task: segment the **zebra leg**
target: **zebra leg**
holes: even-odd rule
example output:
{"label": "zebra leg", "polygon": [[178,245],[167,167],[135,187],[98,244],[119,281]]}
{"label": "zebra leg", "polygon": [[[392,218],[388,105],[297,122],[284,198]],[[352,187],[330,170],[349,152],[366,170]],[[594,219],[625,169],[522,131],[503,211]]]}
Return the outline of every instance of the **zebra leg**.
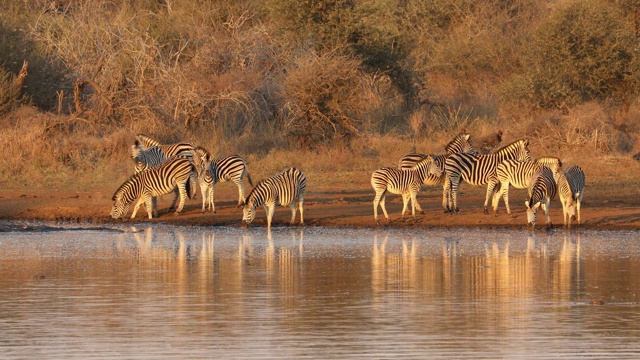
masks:
{"label": "zebra leg", "polygon": [[445,177],[443,185],[442,206],[444,210],[445,214],[446,213],[450,212],[450,182],[449,177],[445,175]]}
{"label": "zebra leg", "polygon": [[209,197],[208,196],[209,190],[207,184],[203,181],[201,181],[200,184],[201,193],[202,197],[202,204],[201,213],[205,213],[206,209],[206,204],[208,200]]}
{"label": "zebra leg", "polygon": [[[565,198],[561,195],[559,196],[560,200],[563,210],[563,226],[566,227],[570,228],[570,218],[568,210],[568,205]],[[567,217],[569,217],[569,226],[567,223]]]}
{"label": "zebra leg", "polygon": [[152,209],[153,217],[159,217],[158,213],[157,198],[157,197],[153,196],[155,197],[151,197],[152,205]]}
{"label": "zebra leg", "polygon": [[[131,217],[131,219],[134,219],[136,215],[138,210],[142,204],[146,201],[146,197],[147,197],[144,193],[139,199],[135,206],[134,207]],[[151,212],[149,215],[149,218],[151,218]]]}
{"label": "zebra leg", "polygon": [[177,192],[173,202],[175,203],[179,195],[180,201],[178,207],[175,212],[174,215],[179,215],[183,208],[185,201],[185,199],[187,196],[185,183],[179,183],[177,187]]}
{"label": "zebra leg", "polygon": [[513,216],[510,209],[509,200],[509,186],[507,183],[502,192],[503,201],[504,201],[507,213],[513,217]]}
{"label": "zebra leg", "polygon": [[298,202],[299,209],[300,213],[300,224],[303,225],[304,225],[303,208],[303,199],[301,196]]}
{"label": "zebra leg", "polygon": [[297,205],[295,201],[292,201],[290,205],[291,210],[292,214],[290,222],[290,225],[294,225],[295,224],[295,220],[297,208],[296,205]]}
{"label": "zebra leg", "polygon": [[583,196],[584,188],[580,193],[578,197],[576,199],[576,212],[578,224],[581,225],[581,218],[580,211],[581,203]]}
{"label": "zebra leg", "polygon": [[265,205],[264,204],[267,215],[268,231],[270,231],[272,220],[275,209],[275,204],[270,204],[269,206]]}
{"label": "zebra leg", "polygon": [[[153,209],[153,199],[156,197],[147,197],[145,200],[145,208],[148,214],[148,218],[151,219],[153,218],[152,214],[154,214]],[[153,216],[158,217],[157,214],[157,213]]]}
{"label": "zebra leg", "polygon": [[[401,219],[404,219],[404,215],[407,209],[407,206],[410,198],[410,194],[406,193],[402,193],[403,207],[401,214]],[[415,210],[413,207],[413,202],[412,204],[412,214],[415,218]]]}
{"label": "zebra leg", "polygon": [[489,214],[488,207],[489,198],[492,198],[495,194],[500,188],[500,186],[496,179],[492,177],[488,180],[486,195],[484,205],[484,212],[485,214]]}
{"label": "zebra leg", "polygon": [[546,223],[546,228],[549,229],[553,226],[552,225],[550,218],[549,205],[550,207],[550,200],[551,199],[547,198],[542,203],[543,210],[545,211]]}
{"label": "zebra leg", "polygon": [[240,181],[236,182],[236,184],[238,188],[239,193],[239,197],[237,207],[239,208],[244,206],[245,200],[245,195],[244,197],[245,192],[244,183],[243,185],[241,178]]}
{"label": "zebra leg", "polygon": [[[376,191],[376,194],[373,201],[374,213],[374,219],[379,225],[378,216],[378,212],[377,210],[381,200],[384,195],[386,191],[387,190],[382,190],[384,191]],[[382,204],[382,206],[384,210],[384,206]]]}
{"label": "zebra leg", "polygon": [[451,205],[450,212],[455,214],[459,214],[459,209],[457,205],[457,196],[458,188],[460,183],[460,179],[458,176],[457,178],[451,179],[450,190]]}
{"label": "zebra leg", "polygon": [[417,201],[417,191],[412,191],[410,194],[410,198],[412,206],[412,215],[415,222],[415,210],[417,209],[422,213],[420,214],[424,214],[425,213],[421,210],[419,205]]}

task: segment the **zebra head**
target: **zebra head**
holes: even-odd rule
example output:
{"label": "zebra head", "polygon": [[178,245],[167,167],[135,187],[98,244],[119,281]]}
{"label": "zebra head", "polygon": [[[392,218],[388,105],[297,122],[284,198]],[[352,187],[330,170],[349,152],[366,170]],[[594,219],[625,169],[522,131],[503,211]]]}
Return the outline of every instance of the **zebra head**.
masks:
{"label": "zebra head", "polygon": [[247,228],[250,223],[252,222],[255,217],[256,213],[256,209],[254,205],[252,203],[246,202],[243,209],[243,214],[242,223],[244,228]]}
{"label": "zebra head", "polygon": [[443,174],[443,169],[435,162],[433,156],[427,154],[423,159],[416,163],[411,169],[417,170],[424,173],[425,171],[427,175],[434,175],[435,177],[439,177]]}
{"label": "zebra head", "polygon": [[117,219],[126,216],[129,210],[131,202],[125,201],[119,193],[116,193],[113,198],[114,204],[111,210],[110,215],[113,219]]}
{"label": "zebra head", "polygon": [[526,201],[525,202],[526,209],[528,228],[532,231],[534,227],[537,220],[537,213],[539,208],[541,204],[539,201],[535,203],[533,203],[531,199]]}
{"label": "zebra head", "polygon": [[449,155],[457,153],[465,153],[473,155],[477,154],[477,149],[471,144],[470,139],[470,134],[466,133],[462,133],[457,136],[445,146],[445,150]]}

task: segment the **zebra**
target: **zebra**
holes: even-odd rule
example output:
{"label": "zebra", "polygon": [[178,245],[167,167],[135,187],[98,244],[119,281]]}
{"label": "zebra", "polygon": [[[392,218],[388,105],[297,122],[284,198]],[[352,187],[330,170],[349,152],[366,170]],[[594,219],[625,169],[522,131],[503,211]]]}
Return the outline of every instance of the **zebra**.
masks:
{"label": "zebra", "polygon": [[[444,189],[448,188],[443,199],[443,205],[446,205],[445,210],[451,213],[458,213],[459,209],[457,205],[457,194],[460,183],[463,180],[472,185],[479,185],[488,184],[488,189],[494,189],[496,181],[495,176],[496,166],[506,159],[515,159],[523,161],[531,161],[531,155],[528,148],[529,140],[525,139],[520,139],[502,147],[493,153],[485,155],[474,155],[463,153],[459,153],[450,155],[445,162],[445,169],[446,175]],[[490,192],[487,190],[484,206],[485,210],[487,208]]]}
{"label": "zebra", "polygon": [[529,198],[525,202],[528,226],[532,231],[537,220],[537,212],[540,206],[545,212],[547,230],[551,227],[549,211],[550,202],[555,198],[557,191],[557,185],[552,170],[545,166],[542,166],[539,172],[532,177],[528,190],[529,194]]}
{"label": "zebra", "polygon": [[237,155],[232,155],[222,158],[212,159],[210,154],[204,147],[196,147],[194,160],[198,173],[202,197],[202,213],[206,212],[207,204],[210,211],[215,213],[214,194],[213,188],[216,183],[220,183],[228,181],[232,181],[238,188],[239,195],[237,207],[242,207],[245,202],[245,190],[243,182],[243,178],[246,176],[249,183],[253,188],[253,183],[245,161],[243,158]]}
{"label": "zebra", "polygon": [[430,175],[440,176],[442,171],[436,164],[432,156],[428,155],[423,159],[414,165],[410,170],[403,170],[386,167],[381,168],[373,172],[371,178],[371,185],[375,192],[375,196],[373,201],[374,213],[374,219],[379,225],[377,209],[379,204],[383,211],[385,217],[389,222],[389,217],[385,205],[385,200],[387,191],[394,194],[402,194],[403,200],[403,207],[401,215],[403,219],[409,199],[411,200],[412,214],[415,220],[415,213],[416,207],[422,214],[423,212],[416,198],[418,192],[426,177]]}
{"label": "zebra", "polygon": [[127,213],[131,204],[135,199],[139,199],[134,208],[131,219],[135,218],[135,216],[140,206],[144,203],[149,219],[158,216],[157,211],[151,198],[174,191],[175,195],[172,203],[170,209],[174,208],[179,195],[180,202],[174,214],[177,215],[182,211],[184,205],[185,197],[191,194],[191,184],[189,180],[196,171],[195,166],[187,159],[177,156],[169,159],[159,166],[145,170],[133,175],[128,179],[117,189],[112,198],[114,202],[110,215],[115,219],[122,217]]}
{"label": "zebra", "polygon": [[296,214],[296,204],[299,208],[300,212],[300,224],[304,225],[304,212],[303,208],[304,196],[306,189],[306,178],[301,170],[292,167],[284,170],[280,173],[270,178],[260,181],[251,191],[246,199],[243,211],[243,216],[242,221],[245,228],[252,222],[256,214],[256,207],[263,205],[267,215],[267,227],[269,232],[276,205],[286,206],[290,206],[292,213],[290,224],[294,225]]}
{"label": "zebra", "polygon": [[[477,149],[470,143],[470,134],[466,133],[461,133],[449,142],[445,147],[446,154],[435,155],[431,155],[433,158],[436,165],[441,171],[440,175],[428,174],[424,179],[422,185],[429,186],[433,186],[446,183],[445,182],[444,164],[448,156],[457,153],[466,153],[474,155],[477,154]],[[408,170],[415,166],[419,161],[427,157],[427,154],[415,153],[410,153],[403,156],[400,160],[397,168],[403,170]],[[446,208],[446,204],[444,200],[448,191],[448,187],[443,187],[443,208]]]}
{"label": "zebra", "polygon": [[[446,154],[438,155],[431,155],[438,166],[444,171],[444,161],[448,155],[463,152],[476,155],[477,151],[470,142],[470,134],[466,133],[461,133],[449,142],[445,147]],[[403,169],[407,170],[413,167],[421,160],[425,158],[428,154],[416,153],[410,153],[403,156],[400,160],[398,165],[398,169]],[[444,178],[440,178],[432,180],[432,183],[424,185],[436,185],[442,182]],[[431,179],[434,177],[429,177],[424,181],[430,181],[427,179]]]}
{"label": "zebra", "polygon": [[564,226],[570,228],[572,218],[575,218],[577,213],[577,218],[578,224],[581,224],[580,209],[584,191],[585,183],[585,175],[583,169],[578,166],[572,166],[559,176],[558,183],[558,194],[563,207],[563,218]]}
{"label": "zebra", "polygon": [[504,201],[507,213],[511,215],[508,196],[510,185],[518,189],[524,189],[529,187],[530,181],[533,175],[537,174],[543,165],[547,167],[554,173],[554,179],[558,179],[562,166],[562,162],[559,158],[553,157],[541,157],[533,161],[520,161],[512,159],[505,160],[496,167],[496,176],[498,184],[492,189],[487,190],[494,193],[492,204],[493,211],[497,216],[497,210],[501,197]]}
{"label": "zebra", "polygon": [[135,163],[135,171],[139,172],[148,168],[160,165],[168,158],[175,156],[182,156],[187,158],[192,161],[193,159],[195,147],[192,143],[178,143],[170,145],[155,145],[148,147],[136,140],[131,149],[131,156]]}

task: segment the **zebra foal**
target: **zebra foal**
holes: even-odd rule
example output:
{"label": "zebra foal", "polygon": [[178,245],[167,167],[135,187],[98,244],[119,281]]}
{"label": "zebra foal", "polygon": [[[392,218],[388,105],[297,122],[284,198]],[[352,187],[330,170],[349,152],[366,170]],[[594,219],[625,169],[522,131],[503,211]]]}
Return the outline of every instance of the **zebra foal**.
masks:
{"label": "zebra foal", "polygon": [[496,169],[499,164],[505,160],[510,159],[525,161],[531,160],[531,155],[528,147],[529,141],[525,139],[520,139],[502,147],[493,153],[485,155],[474,155],[462,153],[450,155],[445,162],[445,169],[446,175],[444,189],[448,189],[445,193],[442,204],[446,204],[445,210],[452,213],[458,213],[457,196],[459,185],[463,180],[472,185],[481,185],[488,184],[484,207],[486,212],[489,199],[497,182],[495,175]]}
{"label": "zebra foal", "polygon": [[585,174],[581,167],[577,166],[572,166],[563,173],[560,176],[558,180],[558,192],[563,209],[563,218],[564,226],[570,228],[572,218],[577,218],[578,224],[581,224],[580,209],[585,186]]}
{"label": "zebra foal", "polygon": [[201,212],[204,213],[208,205],[210,211],[215,213],[214,194],[214,189],[215,184],[230,181],[234,183],[238,188],[239,195],[237,206],[238,208],[243,206],[245,202],[245,188],[243,182],[245,175],[250,184],[253,188],[253,183],[245,161],[243,158],[237,155],[232,155],[221,158],[213,159],[208,151],[202,147],[196,147],[194,159],[200,181],[200,185],[202,197],[202,208]]}
{"label": "zebra foal", "polygon": [[375,196],[373,201],[374,213],[374,219],[379,225],[377,209],[379,204],[382,209],[385,217],[389,222],[389,217],[385,205],[386,193],[401,194],[403,198],[403,207],[401,217],[403,218],[407,209],[408,201],[411,200],[412,214],[415,220],[415,212],[416,208],[421,212],[423,212],[416,198],[418,192],[426,177],[430,175],[439,176],[442,172],[435,162],[432,156],[428,155],[408,170],[401,170],[387,167],[381,168],[373,172],[371,178],[371,185],[375,192]]}
{"label": "zebra foal", "polygon": [[131,204],[134,200],[139,199],[134,208],[131,218],[134,218],[140,206],[144,203],[149,219],[157,216],[157,210],[154,205],[153,198],[174,191],[175,195],[172,203],[170,209],[174,208],[179,196],[180,202],[174,214],[178,215],[183,209],[185,198],[191,194],[190,187],[190,179],[196,171],[194,165],[187,159],[180,157],[174,157],[169,159],[160,166],[148,169],[133,175],[128,179],[117,189],[112,198],[114,204],[111,210],[110,215],[115,219],[125,216],[128,211]]}
{"label": "zebra foal", "polygon": [[303,205],[306,188],[306,177],[299,169],[293,168],[287,168],[280,173],[270,178],[260,181],[251,191],[246,199],[243,210],[243,225],[245,228],[254,220],[256,213],[256,207],[263,205],[267,216],[267,225],[269,232],[276,205],[286,206],[290,206],[292,213],[290,224],[294,225],[296,214],[296,205],[300,209],[300,224],[304,224]]}
{"label": "zebra foal", "polygon": [[144,134],[138,134],[134,144],[131,149],[131,155],[136,165],[135,170],[138,172],[151,167],[158,166],[167,159],[176,155],[185,157],[193,161],[194,151],[196,147],[194,144],[186,142],[182,142],[166,145],[161,144],[160,142]]}
{"label": "zebra foal", "polygon": [[540,206],[545,212],[547,230],[551,227],[549,211],[550,202],[555,198],[557,191],[557,187],[552,170],[545,166],[544,165],[536,175],[531,179],[531,183],[528,190],[529,192],[529,198],[525,202],[527,217],[528,228],[532,231],[537,220],[537,213]]}

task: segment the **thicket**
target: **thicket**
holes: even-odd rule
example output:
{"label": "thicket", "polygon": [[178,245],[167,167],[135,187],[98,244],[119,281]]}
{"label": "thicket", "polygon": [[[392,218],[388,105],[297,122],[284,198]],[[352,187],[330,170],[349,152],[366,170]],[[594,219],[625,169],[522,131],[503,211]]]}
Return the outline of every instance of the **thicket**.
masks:
{"label": "thicket", "polygon": [[[640,90],[640,6],[635,0],[577,0],[555,1],[515,0],[402,0],[215,0],[132,0],[22,1],[0,0],[0,144],[6,149],[0,177],[6,179],[28,173],[101,168],[113,158],[126,156],[133,134],[143,131],[167,141],[188,140],[204,145],[214,153],[237,152],[262,157],[274,152],[292,150],[324,151],[331,146],[382,162],[390,149],[375,149],[375,137],[393,137],[403,150],[441,151],[439,146],[463,128],[478,137],[503,129],[506,139],[529,135],[549,150],[585,146],[601,153],[627,153],[635,150],[638,133],[638,94]],[[13,158],[27,157],[30,168]],[[28,74],[20,72],[28,60]],[[38,111],[24,110],[20,106],[32,106]]]}

